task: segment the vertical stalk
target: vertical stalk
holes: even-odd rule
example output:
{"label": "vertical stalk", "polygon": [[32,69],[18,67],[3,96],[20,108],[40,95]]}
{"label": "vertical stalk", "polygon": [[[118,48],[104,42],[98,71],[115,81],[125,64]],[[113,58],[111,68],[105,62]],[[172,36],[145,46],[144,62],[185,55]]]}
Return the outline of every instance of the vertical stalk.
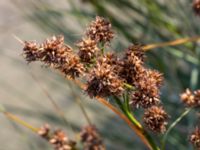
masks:
{"label": "vertical stalk", "polygon": [[132,123],[138,127],[149,143],[152,149],[153,150],[160,150],[160,149],[155,143],[151,136],[146,132],[148,131],[145,131],[141,124],[140,124],[132,114],[126,107],[128,100],[129,99],[125,99],[125,105],[123,105],[123,104],[119,98],[118,97],[114,97],[115,100],[119,107],[122,111]]}
{"label": "vertical stalk", "polygon": [[190,109],[187,109],[182,113],[181,114],[170,126],[166,132],[161,142],[161,150],[164,150],[165,148],[166,140],[171,130],[185,117],[192,109],[193,108],[188,108]]}

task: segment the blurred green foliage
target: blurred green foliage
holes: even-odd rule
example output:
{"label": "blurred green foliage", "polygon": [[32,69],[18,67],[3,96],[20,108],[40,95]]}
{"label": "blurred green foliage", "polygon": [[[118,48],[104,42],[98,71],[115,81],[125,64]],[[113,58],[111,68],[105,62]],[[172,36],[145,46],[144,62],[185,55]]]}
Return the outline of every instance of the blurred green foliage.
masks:
{"label": "blurred green foliage", "polygon": [[[200,35],[200,18],[193,13],[191,5],[191,0],[106,0],[62,0],[58,1],[44,0],[23,0],[17,1],[13,0],[12,2],[22,11],[22,15],[42,32],[48,35],[60,34],[64,34],[66,38],[66,43],[72,44],[81,38],[87,25],[96,15],[103,16],[110,19],[114,28],[116,33],[114,41],[110,48],[120,53],[122,51],[132,43],[148,44],[174,40],[180,38],[195,36]],[[147,65],[158,70],[164,74],[165,80],[165,84],[162,90],[162,100],[165,107],[171,116],[170,121],[171,122],[185,110],[179,99],[179,93],[183,91],[186,88],[196,89],[200,88],[200,45],[197,43],[188,43],[183,45],[178,46],[155,49],[147,52]],[[113,118],[107,118],[108,121],[105,122],[101,130],[104,137],[107,142],[108,149],[131,149],[145,149],[143,145],[137,140],[133,140],[133,138],[128,138],[130,133],[120,131],[121,134],[116,134],[108,128],[112,128],[110,123]],[[188,117],[181,121],[177,127],[171,132],[167,142],[167,149],[173,150],[174,149],[189,150],[189,145],[187,141],[187,135],[197,121],[194,114],[196,112],[192,112]],[[119,130],[120,126],[115,129]]]}

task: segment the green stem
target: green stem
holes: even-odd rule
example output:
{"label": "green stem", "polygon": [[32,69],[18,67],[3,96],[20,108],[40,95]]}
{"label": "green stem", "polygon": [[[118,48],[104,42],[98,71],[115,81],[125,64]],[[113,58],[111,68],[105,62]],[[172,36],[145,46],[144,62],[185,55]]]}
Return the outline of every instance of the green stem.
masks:
{"label": "green stem", "polygon": [[[157,147],[152,138],[144,129],[142,126],[136,119],[128,109],[127,110],[124,104],[123,106],[123,104],[119,98],[118,97],[114,97],[115,100],[119,107],[127,117],[134,125],[140,129],[142,133],[148,141],[152,148],[152,150],[161,150],[159,149],[161,148]],[[126,101],[129,101],[127,100],[129,99],[125,100]],[[128,102],[124,102],[126,103]]]}
{"label": "green stem", "polygon": [[105,48],[104,47],[104,43],[100,43],[100,47],[102,55],[104,55]]}
{"label": "green stem", "polygon": [[136,88],[133,86],[127,83],[123,83],[126,88],[131,90],[135,90]]}
{"label": "green stem", "polygon": [[188,108],[190,109],[187,109],[173,122],[168,129],[165,134],[162,140],[161,144],[162,146],[161,145],[161,150],[164,150],[166,142],[167,137],[172,129],[187,115],[192,109],[193,108]]}

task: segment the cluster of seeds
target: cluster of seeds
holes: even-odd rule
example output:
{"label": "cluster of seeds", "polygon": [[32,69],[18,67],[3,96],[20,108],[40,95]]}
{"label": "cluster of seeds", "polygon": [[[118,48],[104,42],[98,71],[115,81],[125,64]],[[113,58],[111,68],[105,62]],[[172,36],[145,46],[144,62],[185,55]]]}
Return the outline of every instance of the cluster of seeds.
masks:
{"label": "cluster of seeds", "polygon": [[[200,90],[191,91],[190,89],[186,89],[185,92],[184,92],[180,95],[181,101],[187,106],[185,107],[198,108],[200,107]],[[199,150],[200,148],[200,128],[198,127],[196,127],[194,131],[193,131],[189,137],[189,140],[195,148]]]}
{"label": "cluster of seeds", "polygon": [[100,136],[95,126],[91,125],[84,127],[80,133],[81,140],[84,145],[84,148],[82,149],[87,150],[105,150],[105,146],[104,146]]}
{"label": "cluster of seeds", "polygon": [[113,53],[104,53],[105,45],[109,45],[114,36],[112,29],[111,23],[107,20],[101,17],[97,17],[91,23],[87,29],[85,35],[82,40],[76,43],[77,51],[74,50],[69,46],[64,43],[64,36],[54,36],[40,44],[25,41],[24,52],[25,59],[29,62],[36,61],[40,61],[47,65],[59,70],[67,76],[72,78],[85,77],[86,81],[86,93],[91,97],[99,97],[122,96],[125,92],[129,92],[130,104],[136,108],[143,107],[148,115],[144,115],[144,124],[150,129],[156,132],[164,132],[165,130],[167,116],[162,107],[160,101],[160,88],[163,82],[163,78],[162,74],[155,70],[145,67],[145,55],[142,46],[138,44],[129,46],[125,51],[122,57],[119,57]]}
{"label": "cluster of seeds", "polygon": [[200,105],[200,90],[197,90],[193,92],[191,90],[187,89],[186,90],[185,92],[180,95],[182,96],[180,96],[183,103],[188,107],[199,107]]}
{"label": "cluster of seeds", "polygon": [[45,124],[47,125],[42,126],[38,131],[38,134],[43,138],[53,145],[55,150],[74,150],[75,148],[76,142],[69,139],[62,130],[56,130],[52,132],[49,125]]}
{"label": "cluster of seeds", "polygon": [[[45,125],[41,127],[38,131],[38,134],[43,138],[53,145],[55,150],[76,150],[76,143],[78,143],[78,141],[76,142],[72,140],[71,141],[62,130],[59,130],[51,131],[50,125],[46,124]],[[93,125],[89,125],[83,128],[82,129],[79,134],[80,136],[81,143],[83,144],[83,150],[105,150],[105,147],[97,130],[95,126]]]}
{"label": "cluster of seeds", "polygon": [[76,55],[73,52],[72,48],[71,48],[65,44],[64,43],[64,36],[60,36],[54,36],[53,37],[46,40],[41,44],[37,44],[37,43],[32,41],[30,42],[25,41],[24,43],[25,45],[23,50],[24,52],[23,54],[28,63],[32,62],[33,61],[40,61],[44,63],[45,65],[50,66],[54,68],[59,70],[67,76],[68,76],[72,78],[78,77],[82,74],[83,74],[85,69],[83,64],[80,62],[80,58]]}
{"label": "cluster of seeds", "polygon": [[200,128],[198,127],[196,127],[196,128],[191,134],[189,138],[190,142],[194,145],[194,147],[198,150],[200,149]]}

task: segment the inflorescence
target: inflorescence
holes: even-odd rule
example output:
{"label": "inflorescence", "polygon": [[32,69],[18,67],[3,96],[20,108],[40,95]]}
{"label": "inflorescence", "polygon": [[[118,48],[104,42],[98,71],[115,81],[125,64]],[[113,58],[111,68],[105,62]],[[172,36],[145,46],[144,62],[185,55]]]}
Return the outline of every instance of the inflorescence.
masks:
{"label": "inflorescence", "polygon": [[[180,96],[180,100],[181,98],[182,103],[184,103],[186,107],[191,108],[199,108],[200,106],[200,89],[193,91],[189,90],[191,89],[186,89],[185,92],[183,92]],[[200,150],[200,130],[199,126],[197,126],[194,131],[190,134],[189,138],[190,144],[191,142],[193,146],[198,150]]]}
{"label": "inflorescence", "polygon": [[80,133],[81,141],[83,143],[84,147],[83,149],[86,150],[105,150],[105,147],[101,138],[95,126],[94,125],[90,125],[85,127],[84,127]]}
{"label": "inflorescence", "polygon": [[49,125],[47,124],[45,124],[45,125],[41,127],[38,131],[38,134],[43,138],[48,141],[48,142],[54,146],[55,150],[74,150],[75,146],[76,146],[76,142],[72,140],[70,140],[66,134],[61,130],[58,130],[52,131]]}
{"label": "inflorescence", "polygon": [[180,96],[183,103],[188,107],[200,107],[200,90],[197,90],[193,92],[191,90],[187,89],[186,90],[185,92],[180,95],[182,96]]}
{"label": "inflorescence", "polygon": [[200,128],[198,127],[196,127],[196,128],[191,134],[189,138],[189,140],[194,146],[197,150],[199,150],[200,148]]}
{"label": "inflorescence", "polygon": [[54,36],[48,39],[41,44],[25,41],[24,44],[23,54],[28,63],[35,61],[41,61],[44,65],[52,67],[63,73],[64,75],[74,79],[80,77],[84,77],[86,80],[86,92],[91,98],[96,97],[122,97],[124,93],[128,93],[130,100],[130,105],[135,108],[139,108],[140,107],[145,109],[144,122],[145,124],[150,130],[163,133],[165,131],[166,121],[168,117],[161,104],[160,97],[160,89],[163,83],[163,75],[157,71],[150,69],[145,66],[145,53],[141,44],[132,45],[127,48],[123,56],[119,57],[113,53],[106,53],[105,49],[114,37],[114,33],[110,22],[102,17],[97,17],[87,28],[85,36],[78,42],[76,42],[77,51],[64,43],[64,36]]}

